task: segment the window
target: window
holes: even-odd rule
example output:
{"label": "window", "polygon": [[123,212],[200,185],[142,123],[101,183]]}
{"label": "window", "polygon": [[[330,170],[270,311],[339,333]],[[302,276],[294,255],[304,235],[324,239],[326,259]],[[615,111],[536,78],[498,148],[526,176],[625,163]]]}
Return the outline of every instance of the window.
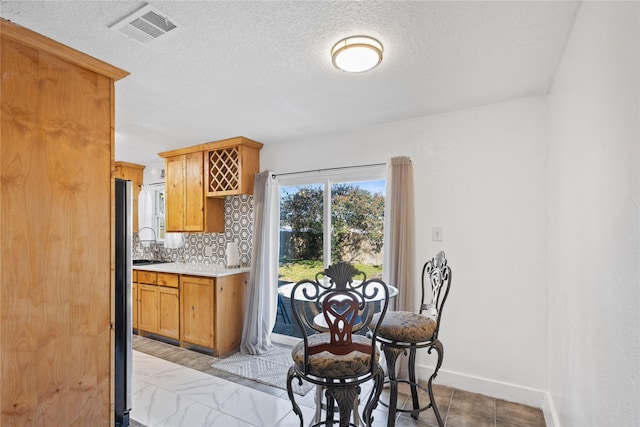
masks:
{"label": "window", "polygon": [[153,208],[152,227],[154,230],[157,241],[160,242],[164,241],[165,233],[165,187],[163,183],[158,184],[151,184],[149,187],[153,197]]}
{"label": "window", "polygon": [[[313,278],[316,273],[338,261],[350,262],[370,277],[382,277],[384,222],[384,201],[386,189],[386,167],[378,166],[332,173],[300,174],[279,178],[280,192],[280,227],[279,286],[306,278]],[[280,298],[275,333],[300,337],[295,321],[291,316],[289,299]]]}

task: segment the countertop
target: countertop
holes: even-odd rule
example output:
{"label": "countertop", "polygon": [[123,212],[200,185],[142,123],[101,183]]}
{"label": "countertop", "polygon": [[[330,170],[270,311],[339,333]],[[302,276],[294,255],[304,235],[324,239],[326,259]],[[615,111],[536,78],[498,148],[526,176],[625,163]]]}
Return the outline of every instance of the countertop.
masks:
{"label": "countertop", "polygon": [[226,267],[214,264],[193,263],[174,262],[168,263],[142,265],[134,265],[133,270],[151,271],[167,273],[172,273],[190,275],[212,277],[218,277],[244,273],[250,271],[250,267],[232,268],[226,268]]}

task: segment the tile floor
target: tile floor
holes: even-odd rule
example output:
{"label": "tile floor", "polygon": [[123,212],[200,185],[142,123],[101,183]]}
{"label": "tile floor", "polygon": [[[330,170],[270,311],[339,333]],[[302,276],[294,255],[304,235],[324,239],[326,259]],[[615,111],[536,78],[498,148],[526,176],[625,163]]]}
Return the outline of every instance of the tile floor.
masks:
{"label": "tile floor", "polygon": [[[131,415],[133,427],[203,427],[207,426],[226,427],[271,427],[298,426],[299,422],[292,410],[286,391],[229,374],[211,367],[216,358],[203,354],[134,335],[133,386],[133,409]],[[446,426],[451,427],[545,427],[542,410],[443,386],[437,385],[434,389],[435,398]],[[434,413],[430,410],[420,414],[419,420],[414,420],[407,414],[399,414],[396,423],[397,427],[418,426],[437,426]],[[296,396],[303,412],[306,423],[311,420],[314,413],[314,392],[310,391],[306,396]],[[388,412],[384,406],[379,405],[374,414],[374,426],[386,426]],[[399,406],[405,404],[408,396],[403,394]]]}

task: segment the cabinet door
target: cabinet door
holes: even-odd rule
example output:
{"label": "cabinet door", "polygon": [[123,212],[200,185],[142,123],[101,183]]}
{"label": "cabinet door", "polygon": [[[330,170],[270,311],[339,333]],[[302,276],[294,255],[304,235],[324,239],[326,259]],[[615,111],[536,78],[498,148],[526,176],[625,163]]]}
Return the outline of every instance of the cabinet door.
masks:
{"label": "cabinet door", "polygon": [[174,156],[166,159],[165,164],[165,226],[167,232],[183,231],[184,181],[185,183],[184,168],[184,156]]}
{"label": "cabinet door", "polygon": [[179,312],[180,307],[179,300],[179,289],[170,287],[158,286],[158,334],[171,338],[178,339],[179,337],[179,323],[180,319]]}
{"label": "cabinet door", "polygon": [[143,183],[143,173],[145,166],[121,161],[115,161],[115,168],[114,177],[132,181],[132,228],[133,232],[137,232],[139,227],[138,224],[138,201],[141,190],[141,186]]}
{"label": "cabinet door", "polygon": [[138,286],[139,309],[138,316],[138,324],[139,330],[157,334],[158,328],[158,287],[154,285],[148,285],[139,283]]}
{"label": "cabinet door", "polygon": [[181,318],[181,341],[182,341],[210,348],[214,347],[214,279],[189,276],[182,276],[180,288],[181,292],[180,296],[181,308],[180,314]]}
{"label": "cabinet door", "polygon": [[204,231],[204,189],[203,185],[204,173],[203,152],[188,153],[184,157],[184,210],[183,214],[184,218],[184,223],[183,225],[184,231]]}
{"label": "cabinet door", "polygon": [[242,334],[243,326],[244,304],[246,285],[248,278],[248,273],[219,277],[216,280],[216,319],[215,323],[216,327],[216,341],[214,354],[217,356],[224,355],[237,350],[239,348]]}

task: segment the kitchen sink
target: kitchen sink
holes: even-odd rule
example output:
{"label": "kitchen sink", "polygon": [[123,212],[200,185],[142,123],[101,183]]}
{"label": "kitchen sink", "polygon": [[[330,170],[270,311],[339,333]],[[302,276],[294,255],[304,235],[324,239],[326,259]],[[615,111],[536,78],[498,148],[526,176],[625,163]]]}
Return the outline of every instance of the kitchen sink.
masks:
{"label": "kitchen sink", "polygon": [[145,260],[139,259],[141,260],[132,260],[132,265],[147,265],[158,264],[167,263],[171,261],[150,260]]}

